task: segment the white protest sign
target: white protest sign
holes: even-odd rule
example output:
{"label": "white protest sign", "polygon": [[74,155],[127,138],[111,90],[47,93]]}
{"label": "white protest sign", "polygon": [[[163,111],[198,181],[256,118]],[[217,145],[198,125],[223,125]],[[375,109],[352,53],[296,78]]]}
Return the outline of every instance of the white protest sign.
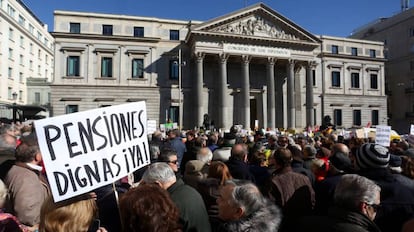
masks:
{"label": "white protest sign", "polygon": [[111,183],[150,163],[149,149],[147,135],[147,118],[145,101],[102,108],[44,119],[35,121],[35,125],[37,136],[53,197],[55,202],[61,201]]}
{"label": "white protest sign", "polygon": [[381,125],[377,125],[376,128],[375,144],[381,145],[387,147],[391,144],[390,143],[391,127],[389,126]]}
{"label": "white protest sign", "polygon": [[410,134],[413,135],[414,135],[414,125],[412,124],[411,123],[410,130]]}
{"label": "white protest sign", "polygon": [[156,120],[148,120],[147,123],[147,133],[149,134],[153,134],[157,129],[157,125]]}

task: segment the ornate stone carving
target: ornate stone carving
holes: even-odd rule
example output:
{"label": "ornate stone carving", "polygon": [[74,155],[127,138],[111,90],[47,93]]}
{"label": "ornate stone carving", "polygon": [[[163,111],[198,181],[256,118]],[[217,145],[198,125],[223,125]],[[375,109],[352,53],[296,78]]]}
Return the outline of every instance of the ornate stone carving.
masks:
{"label": "ornate stone carving", "polygon": [[274,25],[267,21],[262,18],[262,17],[254,15],[253,17],[236,22],[224,25],[220,27],[214,29],[211,31],[247,35],[260,36],[280,39],[291,40],[299,40],[299,38],[292,34],[287,33],[278,26]]}

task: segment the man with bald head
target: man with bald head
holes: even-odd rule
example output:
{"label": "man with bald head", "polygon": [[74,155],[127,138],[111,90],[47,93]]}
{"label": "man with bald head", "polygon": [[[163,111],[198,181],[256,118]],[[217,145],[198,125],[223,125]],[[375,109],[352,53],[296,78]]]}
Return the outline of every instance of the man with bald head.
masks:
{"label": "man with bald head", "polygon": [[233,146],[231,150],[231,154],[229,160],[225,163],[228,167],[231,174],[233,178],[238,179],[249,180],[253,182],[254,182],[254,177],[251,173],[249,169],[249,167],[247,163],[248,159],[247,158],[248,153],[246,145],[242,144],[237,144]]}
{"label": "man with bald head", "polygon": [[350,152],[350,151],[347,145],[346,145],[342,143],[336,143],[332,146],[331,150],[331,154],[330,156],[334,155],[332,154],[340,153],[348,155]]}

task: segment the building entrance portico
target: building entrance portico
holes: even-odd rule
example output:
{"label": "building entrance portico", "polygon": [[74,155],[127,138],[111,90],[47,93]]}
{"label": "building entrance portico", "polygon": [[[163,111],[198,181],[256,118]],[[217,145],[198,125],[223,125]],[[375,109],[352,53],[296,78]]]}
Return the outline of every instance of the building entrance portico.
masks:
{"label": "building entrance portico", "polygon": [[[194,55],[195,63],[193,67],[196,74],[194,81],[195,111],[194,125],[201,125],[203,115],[207,113],[211,116],[217,128],[229,128],[235,124],[241,124],[247,129],[253,129],[254,120],[259,120],[259,127],[269,128],[273,129],[277,127],[292,128],[306,125],[296,125],[296,117],[295,82],[296,70],[300,69],[306,63],[313,61],[314,57],[313,50],[319,46],[319,40],[311,34],[300,28],[272,10],[263,5],[255,5],[250,8],[198,25],[190,30],[186,39],[186,43]],[[216,97],[205,97],[205,93],[214,93]],[[214,71],[205,71],[205,65]],[[313,102],[307,102],[307,104],[313,107]],[[214,91],[205,91],[205,89],[214,89]],[[211,102],[207,99],[213,99],[217,102]],[[274,70],[285,70],[278,73]],[[205,112],[208,108],[210,112]],[[214,107],[210,107],[212,103]]]}

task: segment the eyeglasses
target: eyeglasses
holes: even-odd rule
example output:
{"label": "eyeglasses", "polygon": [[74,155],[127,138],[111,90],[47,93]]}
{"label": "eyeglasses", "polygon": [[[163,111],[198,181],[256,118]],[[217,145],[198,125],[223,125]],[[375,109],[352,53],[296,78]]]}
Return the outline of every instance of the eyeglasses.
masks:
{"label": "eyeglasses", "polygon": [[175,160],[171,161],[167,161],[167,163],[177,164],[178,162],[178,160]]}
{"label": "eyeglasses", "polygon": [[381,209],[381,205],[379,204],[368,204],[368,203],[366,204],[373,208],[374,211],[377,212]]}

